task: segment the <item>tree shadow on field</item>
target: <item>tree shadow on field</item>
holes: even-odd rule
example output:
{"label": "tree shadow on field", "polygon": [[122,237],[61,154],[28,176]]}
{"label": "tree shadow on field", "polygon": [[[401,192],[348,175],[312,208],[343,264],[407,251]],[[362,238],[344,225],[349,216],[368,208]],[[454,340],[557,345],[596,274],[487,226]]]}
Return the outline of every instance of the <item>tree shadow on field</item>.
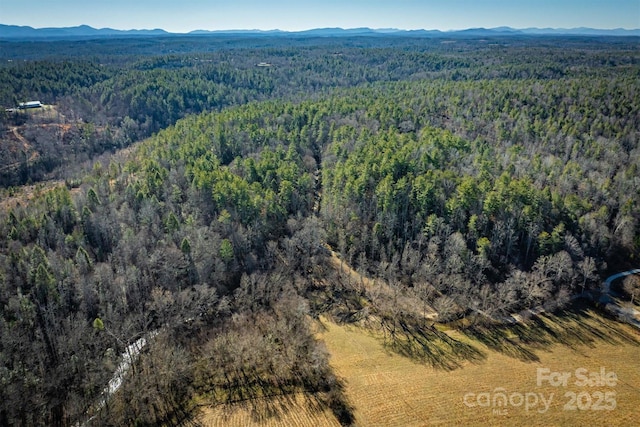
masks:
{"label": "tree shadow on field", "polygon": [[530,362],[539,361],[539,357],[532,351],[524,345],[523,345],[512,335],[520,336],[515,331],[519,325],[512,326],[509,328],[505,328],[493,325],[472,325],[462,331],[471,338],[481,342],[491,349],[517,359]]}
{"label": "tree shadow on field", "polygon": [[573,304],[563,310],[552,313],[545,313],[526,319],[523,323],[509,324],[474,324],[461,331],[468,336],[481,342],[493,350],[517,359],[530,362],[540,360],[536,352],[543,351],[548,351],[550,346],[560,344],[567,346],[577,352],[582,352],[584,347],[592,348],[601,343],[612,344],[628,344],[640,346],[640,336],[629,331],[629,327],[604,314],[594,312],[592,308],[584,301],[576,300]]}
{"label": "tree shadow on field", "polygon": [[[326,316],[338,324],[358,325],[366,329],[384,333],[384,347],[390,351],[420,363],[427,364],[435,368],[450,371],[459,368],[466,362],[478,362],[486,358],[484,353],[470,344],[457,340],[435,328],[434,321],[426,319],[421,310],[414,308],[423,305],[403,295],[394,298],[393,288],[377,287],[372,283],[365,287],[364,280],[345,280],[342,274],[335,272],[324,282],[325,286],[318,287],[310,299],[313,314]],[[405,304],[397,304],[404,296]]]}
{"label": "tree shadow on field", "polygon": [[241,409],[250,414],[252,424],[281,424],[291,411],[298,414],[295,419],[300,420],[301,405],[310,414],[322,413],[328,410],[333,414],[341,426],[352,426],[355,420],[352,406],[348,401],[344,392],[344,386],[343,382],[334,378],[331,384],[326,384],[325,390],[309,392],[303,391],[263,396],[258,398],[254,397],[238,401],[229,401],[221,403],[223,422],[229,423],[234,414]]}
{"label": "tree shadow on field", "polygon": [[401,315],[395,318],[382,317],[380,322],[384,335],[384,343],[386,348],[398,354],[420,363],[428,364],[434,368],[449,371],[462,367],[465,362],[477,363],[487,358],[484,353],[470,344],[460,341],[437,329],[434,324],[428,325],[424,319],[419,319],[409,315]]}

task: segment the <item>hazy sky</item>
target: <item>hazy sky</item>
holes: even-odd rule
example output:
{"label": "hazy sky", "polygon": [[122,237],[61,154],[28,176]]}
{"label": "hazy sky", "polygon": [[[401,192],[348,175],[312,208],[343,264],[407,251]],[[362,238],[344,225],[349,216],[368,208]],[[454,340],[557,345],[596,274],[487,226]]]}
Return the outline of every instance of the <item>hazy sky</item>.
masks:
{"label": "hazy sky", "polygon": [[568,28],[579,27],[640,29],[640,0],[322,0],[80,0],[0,0],[0,23],[37,27],[59,27],[86,24],[97,28],[136,29],[162,28],[174,32],[186,32],[197,29],[269,29],[298,30],[325,27],[353,28],[358,27],[415,29],[438,29],[442,30],[484,27],[510,26],[515,28],[542,27]]}

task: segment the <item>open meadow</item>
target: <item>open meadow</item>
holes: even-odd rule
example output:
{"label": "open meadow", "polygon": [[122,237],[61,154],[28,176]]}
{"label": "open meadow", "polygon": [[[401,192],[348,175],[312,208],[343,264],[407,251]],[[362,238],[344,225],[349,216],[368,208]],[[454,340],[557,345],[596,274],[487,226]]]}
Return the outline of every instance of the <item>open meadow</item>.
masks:
{"label": "open meadow", "polygon": [[[474,332],[447,331],[449,337],[478,349],[479,355],[474,361],[461,360],[458,367],[444,369],[419,359],[419,354],[409,358],[399,354],[378,334],[357,326],[337,324],[324,318],[317,322],[317,337],[325,343],[330,355],[331,366],[342,380],[358,426],[413,426],[444,425],[547,426],[553,425],[626,426],[637,425],[640,414],[640,367],[638,356],[640,349],[640,333],[631,327],[605,318],[592,311],[576,308],[559,316],[545,316],[517,328],[488,330],[469,328]],[[286,401],[278,397],[271,403],[223,405],[214,409],[203,408],[200,421],[206,426],[254,424],[268,426],[339,425],[329,411],[315,413],[312,405],[300,395]],[[566,385],[561,376],[567,374]],[[500,398],[506,394],[506,403]]]}

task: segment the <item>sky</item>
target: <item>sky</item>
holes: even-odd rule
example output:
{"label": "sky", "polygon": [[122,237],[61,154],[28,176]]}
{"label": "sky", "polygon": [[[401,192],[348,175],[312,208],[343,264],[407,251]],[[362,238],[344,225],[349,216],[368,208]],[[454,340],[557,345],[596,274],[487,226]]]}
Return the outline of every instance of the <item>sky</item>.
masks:
{"label": "sky", "polygon": [[134,29],[146,29],[161,28],[171,32],[187,32],[198,29],[213,30],[244,29],[278,29],[290,31],[330,27],[355,28],[360,27],[381,28],[450,30],[482,27],[489,28],[504,26],[519,28],[540,27],[566,28],[585,27],[604,29],[621,28],[640,29],[640,0],[49,0],[0,0],[0,24],[25,25],[37,28],[74,26],[84,24],[97,28]]}

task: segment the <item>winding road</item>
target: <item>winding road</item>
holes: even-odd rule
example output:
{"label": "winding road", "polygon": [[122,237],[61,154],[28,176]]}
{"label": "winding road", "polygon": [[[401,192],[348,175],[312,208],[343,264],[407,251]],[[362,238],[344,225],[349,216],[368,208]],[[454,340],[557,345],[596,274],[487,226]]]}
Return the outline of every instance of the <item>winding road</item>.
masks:
{"label": "winding road", "polygon": [[640,329],[640,311],[632,307],[626,308],[617,304],[611,296],[611,284],[618,279],[635,274],[640,274],[640,269],[633,269],[609,276],[602,284],[599,302],[604,304],[604,309],[615,316],[622,321],[630,324]]}
{"label": "winding road", "polygon": [[[26,162],[31,163],[39,157],[39,153],[37,151],[33,151],[33,148],[30,144],[18,131],[18,127],[12,127],[11,130],[15,138],[22,144],[25,155],[26,156],[28,152],[32,152]],[[24,161],[20,161],[14,163],[5,165],[0,168],[0,172],[1,171],[9,170],[15,168],[24,163]]]}
{"label": "winding road", "polygon": [[[627,270],[610,276],[602,283],[599,298],[588,292],[574,295],[569,299],[572,301],[584,297],[590,299],[603,305],[605,311],[607,311],[617,317],[620,321],[628,323],[636,327],[640,328],[640,311],[632,307],[625,308],[620,306],[612,297],[611,292],[611,284],[618,279],[635,274],[640,274],[640,269]],[[546,311],[542,305],[538,306],[505,316],[496,317],[476,308],[471,308],[471,310],[494,321],[504,324],[513,324],[521,322],[527,317],[540,314]]]}
{"label": "winding road", "polygon": [[148,334],[148,337],[142,337],[126,347],[125,351],[120,355],[121,361],[114,373],[108,384],[104,389],[98,402],[92,409],[94,414],[84,422],[75,424],[76,426],[85,427],[91,424],[96,417],[98,411],[102,410],[106,405],[111,396],[120,388],[124,381],[126,376],[132,365],[137,359],[140,353],[147,344],[149,340],[155,337],[160,331],[153,331]]}
{"label": "winding road", "polygon": [[610,292],[610,287],[612,282],[623,277],[624,277],[635,274],[640,274],[640,269],[632,269],[634,270],[630,270],[623,272],[615,274],[607,278],[603,283],[602,289],[602,293],[608,295]]}

